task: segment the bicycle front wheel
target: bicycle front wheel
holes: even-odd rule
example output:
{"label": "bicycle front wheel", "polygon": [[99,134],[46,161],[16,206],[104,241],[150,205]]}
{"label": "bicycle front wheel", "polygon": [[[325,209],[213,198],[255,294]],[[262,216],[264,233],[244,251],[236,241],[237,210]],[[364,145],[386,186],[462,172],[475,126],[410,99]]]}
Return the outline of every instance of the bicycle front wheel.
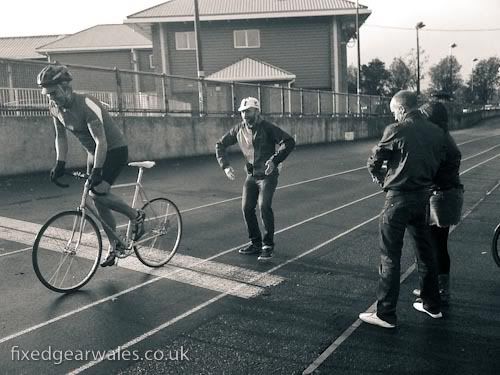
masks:
{"label": "bicycle front wheel", "polygon": [[493,258],[497,265],[500,267],[500,250],[499,246],[500,228],[500,223],[495,229],[492,241],[491,249]]}
{"label": "bicycle front wheel", "polygon": [[83,216],[81,211],[66,211],[57,214],[48,220],[42,227],[37,236],[33,247],[32,260],[35,273],[44,286],[54,291],[62,293],[71,293],[82,287],[92,278],[98,267],[102,251],[102,240],[98,227],[92,218],[87,215]]}
{"label": "bicycle front wheel", "polygon": [[134,249],[139,260],[144,264],[151,267],[160,267],[167,263],[175,254],[179,246],[182,233],[182,222],[181,215],[176,205],[168,199],[164,198],[155,198],[144,205],[142,209],[146,212],[145,229],[145,233],[141,239],[135,244]]}

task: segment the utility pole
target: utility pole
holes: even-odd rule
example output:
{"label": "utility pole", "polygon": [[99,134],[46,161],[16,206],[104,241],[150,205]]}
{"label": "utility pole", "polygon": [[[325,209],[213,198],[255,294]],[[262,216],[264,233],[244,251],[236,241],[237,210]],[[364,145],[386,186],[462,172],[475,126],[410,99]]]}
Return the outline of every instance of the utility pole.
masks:
{"label": "utility pole", "polygon": [[474,70],[475,64],[478,60],[478,58],[474,58],[472,61],[471,81],[471,93],[474,101],[475,98],[474,91]]}
{"label": "utility pole", "polygon": [[204,104],[203,81],[205,74],[204,74],[202,58],[202,49],[200,35],[200,24],[199,17],[198,0],[194,0],[194,30],[195,34],[196,54],[197,69],[198,83],[199,105],[199,109],[200,117],[204,112]]}
{"label": "utility pole", "polygon": [[360,56],[360,42],[359,21],[359,2],[360,1],[356,0],[356,27],[357,49],[357,76],[356,80],[357,86],[357,110],[359,117],[361,114],[360,90],[360,71],[361,67]]}
{"label": "utility pole", "polygon": [[449,65],[449,71],[450,91],[450,95],[453,95],[453,72],[452,74],[453,69],[452,58],[452,54],[453,48],[457,47],[457,45],[456,43],[452,43],[450,46]]}
{"label": "utility pole", "polygon": [[416,44],[417,52],[416,50],[417,62],[417,78],[416,82],[417,88],[417,98],[420,94],[420,57],[419,36],[419,29],[420,29],[426,26],[423,22],[418,22],[415,27],[416,31]]}

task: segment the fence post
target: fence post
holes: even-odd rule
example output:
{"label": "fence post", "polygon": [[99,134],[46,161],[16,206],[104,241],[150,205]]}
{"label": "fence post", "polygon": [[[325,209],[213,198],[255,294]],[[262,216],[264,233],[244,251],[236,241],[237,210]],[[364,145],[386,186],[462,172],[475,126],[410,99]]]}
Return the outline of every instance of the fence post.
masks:
{"label": "fence post", "polygon": [[334,91],[331,91],[332,97],[332,115],[331,115],[333,118],[336,112],[336,104],[335,95],[336,95]]}
{"label": "fence post", "polygon": [[299,89],[300,97],[300,117],[302,117],[304,113],[304,106],[303,89],[301,88]]}
{"label": "fence post", "polygon": [[262,101],[261,88],[261,84],[259,83],[257,88],[258,94],[258,99],[261,106],[261,113],[263,109]]}
{"label": "fence post", "polygon": [[320,117],[321,111],[321,91],[319,90],[317,90],[317,117]]}
{"label": "fence post", "polygon": [[281,117],[284,117],[285,113],[285,105],[284,90],[284,86],[281,86]]}
{"label": "fence post", "polygon": [[117,98],[118,112],[121,116],[123,113],[123,105],[122,90],[122,86],[120,73],[118,68],[114,66],[116,80],[117,88]]}
{"label": "fence post", "polygon": [[167,77],[165,73],[163,73],[162,76],[162,91],[165,109],[165,114],[167,115],[169,111],[169,105],[167,93]]}
{"label": "fence post", "polygon": [[350,113],[350,108],[349,97],[349,93],[347,93],[346,98],[346,106],[347,104],[346,112],[348,116]]}
{"label": "fence post", "polygon": [[235,90],[235,86],[234,81],[231,81],[230,88],[231,86],[231,112],[232,110],[231,116],[235,117],[236,107],[236,103]]}

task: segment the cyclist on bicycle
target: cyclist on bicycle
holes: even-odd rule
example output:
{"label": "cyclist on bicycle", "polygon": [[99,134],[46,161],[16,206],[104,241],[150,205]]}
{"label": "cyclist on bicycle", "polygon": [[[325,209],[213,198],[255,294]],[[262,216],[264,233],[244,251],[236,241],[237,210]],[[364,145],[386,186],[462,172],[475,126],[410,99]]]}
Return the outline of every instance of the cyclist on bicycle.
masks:
{"label": "cyclist on bicycle", "polygon": [[[87,164],[88,182],[90,186],[90,195],[101,218],[111,229],[116,230],[116,222],[111,210],[118,212],[128,217],[132,221],[133,240],[138,240],[144,233],[145,212],[134,209],[117,196],[111,193],[110,188],[128,161],[128,146],[123,134],[112,120],[108,112],[98,100],[90,95],[75,93],[70,83],[72,76],[65,65],[48,65],[37,75],[37,83],[42,89],[42,94],[49,98],[49,111],[54,120],[55,134],[56,163],[50,172],[51,181],[55,181],[64,174],[66,160],[68,149],[67,130],[73,133],[87,151]],[[113,236],[105,226],[104,229],[110,242],[108,254],[101,267],[115,265],[116,253],[122,251],[121,245],[113,240]]]}

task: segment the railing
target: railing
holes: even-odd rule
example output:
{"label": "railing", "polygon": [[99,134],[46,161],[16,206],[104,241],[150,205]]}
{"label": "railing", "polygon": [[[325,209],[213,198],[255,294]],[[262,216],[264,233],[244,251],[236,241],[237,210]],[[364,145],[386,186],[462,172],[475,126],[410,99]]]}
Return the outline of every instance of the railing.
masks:
{"label": "railing", "polygon": [[[186,115],[236,115],[239,103],[243,97],[254,96],[260,100],[262,113],[271,116],[303,116],[324,117],[347,116],[368,116],[385,115],[389,113],[389,98],[377,96],[359,95],[360,110],[358,114],[358,96],[354,94],[340,93],[324,90],[314,90],[295,88],[279,85],[270,86],[231,82],[231,83],[168,75],[163,74],[68,64],[73,76],[73,86],[76,92],[89,93],[105,104],[114,115],[128,114],[157,116],[181,114]],[[0,59],[0,116],[22,116],[47,114],[47,100],[40,92],[35,83],[36,75],[47,63],[34,61]],[[203,109],[200,114],[199,88],[201,89]]]}

